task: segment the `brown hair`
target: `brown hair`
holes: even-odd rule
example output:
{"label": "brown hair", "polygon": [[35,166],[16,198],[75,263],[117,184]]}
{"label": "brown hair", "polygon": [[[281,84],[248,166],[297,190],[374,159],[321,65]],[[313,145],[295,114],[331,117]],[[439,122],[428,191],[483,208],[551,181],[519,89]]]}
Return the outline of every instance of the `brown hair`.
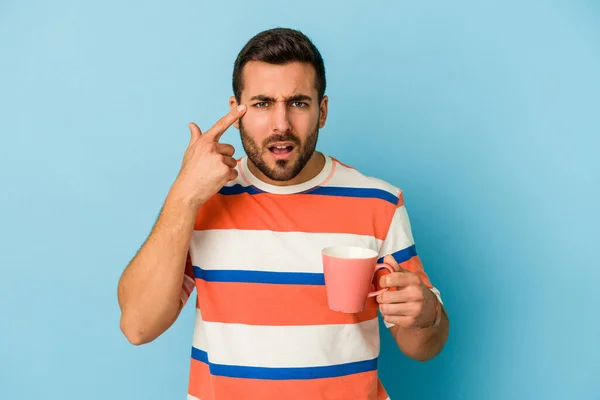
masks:
{"label": "brown hair", "polygon": [[296,61],[301,62],[310,63],[315,68],[316,74],[315,84],[318,92],[318,101],[320,103],[324,96],[326,86],[325,69],[323,60],[320,53],[316,47],[308,37],[299,31],[287,28],[275,28],[261,32],[250,39],[240,52],[234,64],[232,84],[235,97],[239,104],[243,87],[242,73],[245,64],[251,61],[260,61],[268,63],[281,65]]}

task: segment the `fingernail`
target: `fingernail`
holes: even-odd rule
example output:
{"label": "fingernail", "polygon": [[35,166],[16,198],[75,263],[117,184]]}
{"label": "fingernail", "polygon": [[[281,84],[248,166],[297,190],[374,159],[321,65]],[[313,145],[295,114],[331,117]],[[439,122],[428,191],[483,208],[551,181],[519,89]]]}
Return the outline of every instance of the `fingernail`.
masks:
{"label": "fingernail", "polygon": [[240,112],[244,111],[246,107],[244,104],[242,104],[238,106],[237,109]]}

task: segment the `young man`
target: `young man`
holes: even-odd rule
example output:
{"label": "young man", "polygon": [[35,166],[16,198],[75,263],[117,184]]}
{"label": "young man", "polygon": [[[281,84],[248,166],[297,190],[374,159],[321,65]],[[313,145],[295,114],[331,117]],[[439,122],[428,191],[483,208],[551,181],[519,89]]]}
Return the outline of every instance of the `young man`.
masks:
{"label": "young man", "polygon": [[[380,345],[377,319],[379,310],[403,354],[422,361],[438,355],[447,339],[449,323],[437,291],[430,282],[417,255],[401,190],[385,182],[365,175],[327,155],[315,151],[319,129],[325,125],[328,108],[324,64],[317,49],[306,36],[297,31],[281,28],[262,32],[250,40],[236,59],[233,74],[234,95],[230,100],[231,112],[205,133],[190,123],[191,138],[179,173],[168,194],[154,229],[124,272],[119,283],[118,296],[122,312],[121,329],[131,343],[138,345],[152,341],[172,325],[195,286],[197,290],[196,313],[187,399],[218,400],[241,399],[385,399],[389,398],[377,376],[377,361]],[[328,308],[321,259],[321,249],[335,244],[373,248],[397,272],[376,278],[379,285],[391,289],[368,301],[364,310],[357,314],[336,313]],[[232,123],[239,129],[246,156],[236,161],[233,147],[218,140]]]}

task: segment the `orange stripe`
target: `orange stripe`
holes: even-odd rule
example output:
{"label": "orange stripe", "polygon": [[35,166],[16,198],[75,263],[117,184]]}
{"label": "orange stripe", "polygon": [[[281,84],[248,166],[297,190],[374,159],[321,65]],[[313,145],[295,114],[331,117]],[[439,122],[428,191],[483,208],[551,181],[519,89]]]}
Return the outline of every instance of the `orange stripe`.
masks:
{"label": "orange stripe", "polygon": [[307,325],[336,324],[353,324],[375,319],[378,314],[378,308],[375,298],[370,298],[367,302],[365,308],[362,312],[355,314],[348,314],[332,311],[328,308],[326,295],[325,286],[286,285],[224,282],[207,282],[196,278],[198,301],[204,321],[214,322],[272,326]]}
{"label": "orange stripe", "polygon": [[203,362],[191,359],[190,382],[188,390],[189,394],[201,399],[219,400],[240,399],[248,398],[266,400],[290,400],[351,399],[377,400],[381,398],[378,394],[379,381],[377,375],[377,371],[372,371],[340,377],[303,380],[264,380],[210,376],[208,368]]}
{"label": "orange stripe", "polygon": [[379,379],[378,385],[378,389],[377,400],[387,400],[389,396],[387,392],[383,386],[380,380]]}
{"label": "orange stripe", "polygon": [[215,395],[214,397],[212,387],[214,378],[210,375],[209,366],[206,364],[191,358],[188,388],[188,394],[193,396],[202,400],[215,400]]}
{"label": "orange stripe", "polygon": [[[396,208],[394,204],[378,199],[304,194],[284,195],[274,195],[266,193],[252,195],[246,193],[237,195],[215,195],[199,209],[194,229],[199,230],[219,229],[268,230],[283,232],[343,233],[367,235],[383,240],[386,235],[392,218]],[[231,210],[243,210],[243,212],[231,212]]]}

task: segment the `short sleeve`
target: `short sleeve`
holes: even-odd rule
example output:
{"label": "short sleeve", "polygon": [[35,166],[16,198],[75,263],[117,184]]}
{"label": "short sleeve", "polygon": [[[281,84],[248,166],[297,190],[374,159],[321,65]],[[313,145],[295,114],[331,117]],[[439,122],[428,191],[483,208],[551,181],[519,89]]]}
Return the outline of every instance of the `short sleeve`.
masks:
{"label": "short sleeve", "polygon": [[190,296],[193,291],[195,286],[195,282],[193,270],[193,267],[189,253],[186,258],[186,263],[184,276],[182,285],[181,300],[182,304],[185,305]]}
{"label": "short sleeve", "polygon": [[[440,293],[432,284],[424,269],[423,265],[417,251],[411,228],[409,217],[405,206],[402,192],[400,192],[398,202],[388,232],[379,252],[379,263],[383,263],[383,258],[387,255],[391,255],[402,268],[410,271],[418,275],[424,284],[437,296],[440,303],[442,302]],[[388,328],[394,325],[384,322]]]}

